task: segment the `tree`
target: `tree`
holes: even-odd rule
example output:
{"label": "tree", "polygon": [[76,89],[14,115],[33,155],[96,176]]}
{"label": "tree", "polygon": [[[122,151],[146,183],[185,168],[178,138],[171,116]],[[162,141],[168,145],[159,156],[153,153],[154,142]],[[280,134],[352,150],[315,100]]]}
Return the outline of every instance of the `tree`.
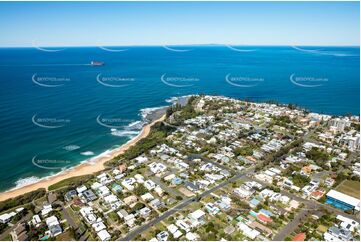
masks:
{"label": "tree", "polygon": [[330,159],[330,156],[326,153],[322,151],[315,147],[314,146],[311,150],[306,153],[306,157],[309,159],[313,160],[318,164],[322,164]]}
{"label": "tree", "polygon": [[235,155],[238,156],[249,156],[253,154],[253,150],[251,146],[247,145],[242,147],[237,147],[234,151]]}
{"label": "tree", "polygon": [[140,210],[141,209],[145,207],[146,206],[142,203],[138,203],[131,209],[134,211]]}
{"label": "tree", "polygon": [[144,195],[148,191],[143,184],[138,184],[138,186],[134,188],[134,193],[138,196]]}
{"label": "tree", "polygon": [[303,187],[305,185],[310,182],[310,178],[297,173],[297,174],[294,175],[292,179],[294,185],[299,187]]}

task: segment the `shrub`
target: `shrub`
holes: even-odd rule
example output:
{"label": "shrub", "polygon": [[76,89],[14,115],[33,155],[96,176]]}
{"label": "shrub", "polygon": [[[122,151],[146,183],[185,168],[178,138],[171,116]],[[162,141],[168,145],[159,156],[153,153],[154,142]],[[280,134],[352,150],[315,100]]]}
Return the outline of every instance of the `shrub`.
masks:
{"label": "shrub", "polygon": [[0,202],[0,212],[5,211],[12,208],[22,205],[24,205],[44,196],[45,196],[46,192],[46,190],[42,188],[34,191],[32,191],[16,197],[15,198],[11,198]]}

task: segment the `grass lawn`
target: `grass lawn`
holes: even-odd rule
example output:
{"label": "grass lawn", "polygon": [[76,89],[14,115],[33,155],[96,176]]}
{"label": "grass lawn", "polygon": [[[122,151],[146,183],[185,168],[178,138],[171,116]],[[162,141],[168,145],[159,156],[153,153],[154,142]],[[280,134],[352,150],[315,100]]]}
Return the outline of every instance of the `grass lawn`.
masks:
{"label": "grass lawn", "polygon": [[211,203],[215,202],[213,198],[209,196],[205,197],[204,196],[201,200],[202,202],[207,203]]}
{"label": "grass lawn", "polygon": [[12,237],[9,233],[4,239],[3,237],[4,241],[12,241]]}
{"label": "grass lawn", "polygon": [[319,225],[317,228],[317,232],[318,231],[322,233],[325,233],[327,231],[327,227],[323,225]]}
{"label": "grass lawn", "polygon": [[76,216],[73,210],[69,207],[67,208],[66,209],[66,210],[69,215],[70,216],[71,216],[75,223],[79,224],[80,223],[79,216]]}
{"label": "grass lawn", "polygon": [[113,211],[108,214],[108,215],[113,222],[118,222],[119,218],[119,217],[116,212]]}
{"label": "grass lawn", "polygon": [[84,183],[94,177],[92,176],[94,175],[86,175],[82,176],[78,176],[65,179],[59,182],[49,186],[49,191],[55,190],[63,187],[74,186],[78,186]]}
{"label": "grass lawn", "polygon": [[345,180],[335,189],[338,191],[344,193],[350,196],[354,197],[358,199],[360,199],[360,183],[359,181]]}
{"label": "grass lawn", "polygon": [[151,239],[156,236],[156,232],[157,230],[160,231],[167,231],[167,229],[163,224],[159,223],[155,225],[141,234],[141,237],[144,239],[149,241]]}
{"label": "grass lawn", "polygon": [[56,237],[56,240],[61,241],[72,241],[73,239],[72,235],[71,235],[70,231],[67,231],[61,234]]}

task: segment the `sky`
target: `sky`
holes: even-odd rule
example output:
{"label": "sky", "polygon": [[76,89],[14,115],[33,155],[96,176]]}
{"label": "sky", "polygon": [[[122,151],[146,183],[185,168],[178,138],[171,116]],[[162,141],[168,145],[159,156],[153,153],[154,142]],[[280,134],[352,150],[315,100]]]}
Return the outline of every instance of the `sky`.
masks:
{"label": "sky", "polygon": [[309,46],[359,46],[360,40],[360,9],[359,2],[0,2],[0,47],[63,46],[100,46],[149,45],[180,45],[203,44],[256,45],[286,45]]}

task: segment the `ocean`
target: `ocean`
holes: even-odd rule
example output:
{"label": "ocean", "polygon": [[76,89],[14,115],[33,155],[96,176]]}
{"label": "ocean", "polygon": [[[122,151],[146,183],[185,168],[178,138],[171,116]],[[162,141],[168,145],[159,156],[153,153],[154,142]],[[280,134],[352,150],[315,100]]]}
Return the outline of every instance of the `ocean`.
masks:
{"label": "ocean", "polygon": [[[1,147],[0,191],[31,183],[79,164],[108,150],[123,144],[139,133],[146,113],[157,107],[168,105],[172,97],[194,94],[210,94],[221,95],[260,102],[273,100],[282,103],[292,103],[311,111],[335,115],[353,114],[359,116],[360,90],[360,47],[301,47],[281,46],[277,47],[208,45],[210,46],[109,47],[61,48],[0,48],[0,125]],[[101,66],[90,65],[91,61],[105,62]]]}

